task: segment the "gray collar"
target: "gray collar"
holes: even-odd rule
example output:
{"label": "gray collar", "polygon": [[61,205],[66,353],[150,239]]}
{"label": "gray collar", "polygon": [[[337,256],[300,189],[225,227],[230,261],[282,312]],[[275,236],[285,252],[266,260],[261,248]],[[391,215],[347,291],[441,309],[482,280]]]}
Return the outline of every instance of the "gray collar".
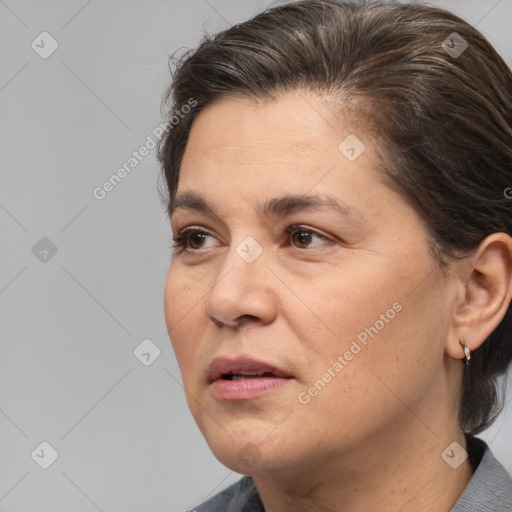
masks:
{"label": "gray collar", "polygon": [[468,451],[474,464],[477,465],[476,471],[460,497],[449,512],[512,512],[512,479],[506,470],[496,459],[485,442],[478,438],[466,436]]}

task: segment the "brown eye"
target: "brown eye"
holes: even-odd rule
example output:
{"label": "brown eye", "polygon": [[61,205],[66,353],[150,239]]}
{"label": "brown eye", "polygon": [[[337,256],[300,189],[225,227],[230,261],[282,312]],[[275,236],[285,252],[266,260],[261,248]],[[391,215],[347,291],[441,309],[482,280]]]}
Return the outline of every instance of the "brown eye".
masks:
{"label": "brown eye", "polygon": [[327,244],[331,241],[319,232],[305,226],[291,226],[286,230],[290,237],[290,241],[296,248],[305,249],[314,248],[318,246]]}
{"label": "brown eye", "polygon": [[294,233],[291,235],[295,245],[299,248],[307,248],[311,244],[312,238],[313,238],[311,233],[306,231],[298,231]]}
{"label": "brown eye", "polygon": [[173,238],[174,247],[189,252],[198,251],[215,245],[215,237],[203,229],[193,228],[186,228],[179,232],[177,236]]}
{"label": "brown eye", "polygon": [[201,249],[205,239],[209,236],[204,233],[200,232],[193,232],[187,237],[189,246],[189,248],[194,250],[199,249]]}

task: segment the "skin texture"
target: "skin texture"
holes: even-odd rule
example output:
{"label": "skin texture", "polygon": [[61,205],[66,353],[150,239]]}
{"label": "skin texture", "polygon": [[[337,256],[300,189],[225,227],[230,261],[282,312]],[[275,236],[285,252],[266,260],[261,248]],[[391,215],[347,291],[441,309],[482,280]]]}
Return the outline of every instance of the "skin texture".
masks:
{"label": "skin texture", "polygon": [[[165,291],[166,321],[193,416],[216,457],[230,469],[253,476],[267,511],[449,511],[471,477],[473,471],[467,460],[453,470],[440,455],[454,441],[465,449],[465,440],[456,420],[464,353],[458,341],[462,336],[472,351],[481,344],[504,316],[511,296],[511,238],[502,233],[489,236],[475,253],[443,272],[429,254],[423,221],[402,197],[381,182],[377,168],[375,139],[348,123],[334,125],[327,104],[310,93],[295,91],[265,102],[247,98],[226,98],[208,107],[195,119],[182,163],[178,193],[198,193],[217,213],[212,214],[185,207],[176,209],[171,218],[174,237],[185,227],[198,225],[209,232],[204,239],[193,238],[195,252],[175,249]],[[294,376],[282,387],[253,400],[227,402],[213,397],[206,373],[214,357],[249,356],[285,369]],[[257,209],[262,202],[287,195],[333,197],[364,217],[344,215],[330,205],[302,210],[288,215],[265,215]],[[365,328],[382,326],[338,372],[332,368]],[[350,134],[355,134],[367,148],[352,162],[337,147]],[[252,263],[245,262],[236,248],[250,235],[263,251]],[[327,372],[332,377],[306,405],[297,400]],[[285,233],[286,227],[297,224],[319,231],[326,238],[310,233],[305,239]],[[386,314],[395,305],[396,315]]]}

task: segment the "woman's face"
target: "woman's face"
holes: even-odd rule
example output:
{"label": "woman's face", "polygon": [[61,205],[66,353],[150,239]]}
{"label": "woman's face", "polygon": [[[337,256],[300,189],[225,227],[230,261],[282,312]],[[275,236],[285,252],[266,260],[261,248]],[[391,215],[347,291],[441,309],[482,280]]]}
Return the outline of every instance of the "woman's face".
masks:
{"label": "woman's face", "polygon": [[376,169],[375,140],[350,125],[335,126],[326,104],[310,94],[288,93],[275,101],[257,102],[253,99],[224,99],[206,109],[195,119],[183,159],[172,225],[175,238],[185,228],[183,247],[174,250],[165,292],[166,321],[193,416],[215,455],[227,466],[239,472],[311,470],[312,466],[328,467],[330,461],[351,460],[351,453],[364,457],[362,447],[373,447],[411,432],[427,437],[435,435],[436,411],[442,407],[446,375],[445,341],[452,333],[449,310],[456,291],[428,255],[425,229],[419,217],[400,195],[380,182]]}

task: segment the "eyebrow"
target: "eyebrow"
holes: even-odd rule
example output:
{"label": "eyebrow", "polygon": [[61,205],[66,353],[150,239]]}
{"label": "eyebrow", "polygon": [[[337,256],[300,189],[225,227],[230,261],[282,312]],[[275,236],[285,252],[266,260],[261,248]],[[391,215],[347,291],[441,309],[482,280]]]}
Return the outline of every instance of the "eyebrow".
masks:
{"label": "eyebrow", "polygon": [[[334,209],[339,213],[344,216],[368,222],[363,215],[361,211],[332,196],[324,195],[288,195],[277,198],[269,199],[258,205],[257,211],[267,217],[276,217],[289,215],[307,209],[315,209],[330,208]],[[168,212],[170,218],[177,210],[182,209],[195,211],[219,217],[214,207],[208,203],[206,199],[193,192],[185,192],[175,197],[175,198],[170,204]]]}

